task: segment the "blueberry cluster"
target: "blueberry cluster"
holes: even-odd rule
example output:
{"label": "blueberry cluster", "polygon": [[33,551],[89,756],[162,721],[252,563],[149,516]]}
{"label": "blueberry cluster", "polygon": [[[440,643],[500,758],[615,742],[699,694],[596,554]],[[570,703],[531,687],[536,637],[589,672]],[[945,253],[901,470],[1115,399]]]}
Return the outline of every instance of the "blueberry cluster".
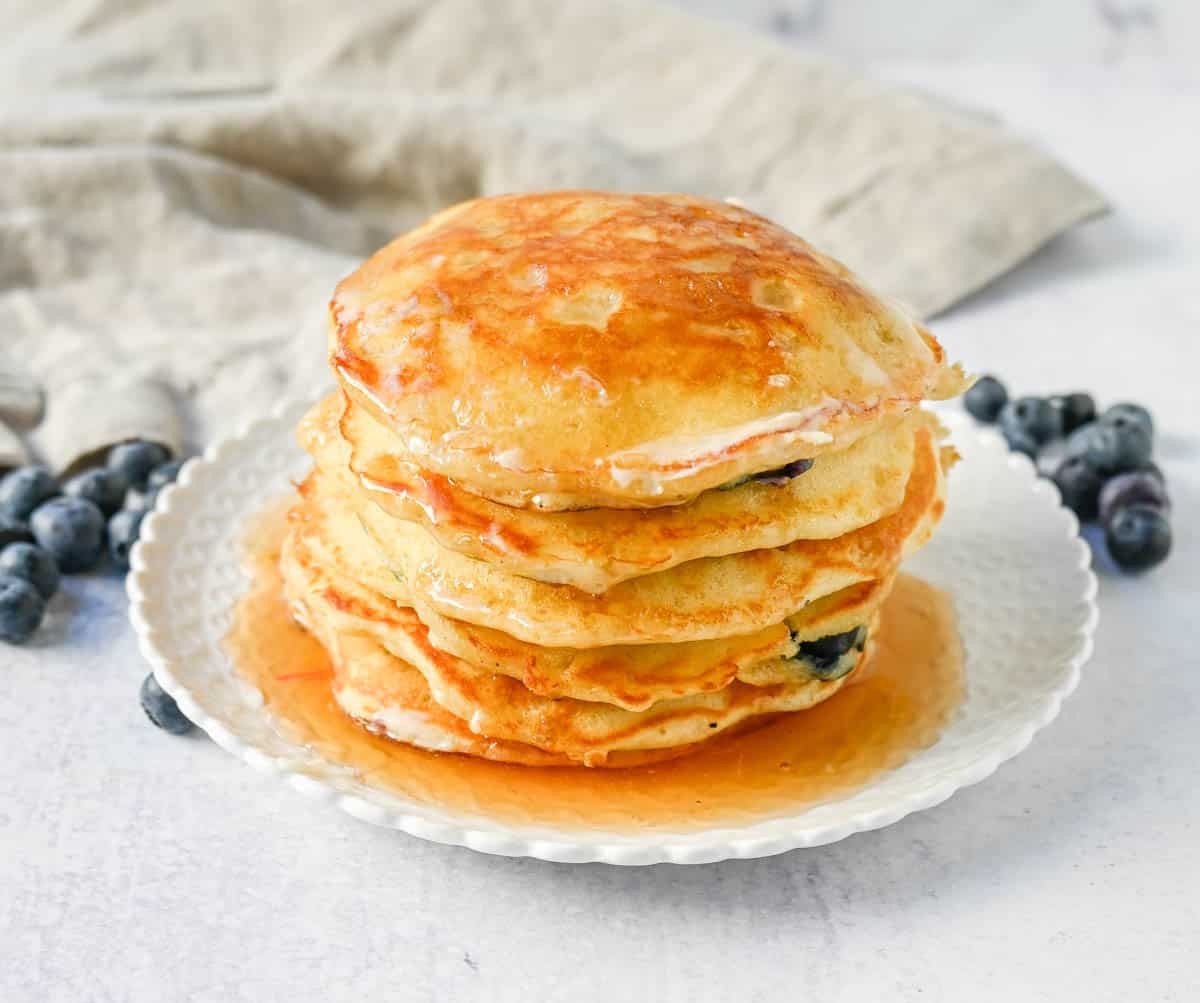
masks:
{"label": "blueberry cluster", "polygon": [[57,590],[61,575],[88,571],[98,566],[108,553],[117,568],[127,569],[130,549],[137,538],[142,518],[153,505],[157,492],[176,477],[181,464],[171,459],[167,450],[157,443],[138,441],[113,446],[104,465],[84,471],[61,484],[42,466],[27,466],[11,471],[0,482],[0,640],[19,644],[31,636],[43,620],[46,604]]}
{"label": "blueberry cluster", "polygon": [[[29,639],[43,621],[47,604],[59,587],[61,575],[93,570],[108,555],[113,567],[127,571],[131,550],[138,537],[143,517],[151,510],[161,489],[175,480],[184,461],[171,458],[169,451],[160,444],[141,440],[115,445],[108,453],[105,464],[82,472],[61,484],[43,467],[29,466],[16,469],[0,479],[0,641],[18,645]],[[142,707],[155,726],[180,735],[193,727],[172,698],[160,688],[151,673],[143,683],[140,696]]]}
{"label": "blueberry cluster", "polygon": [[1084,392],[1043,398],[1026,396],[1011,401],[1003,384],[993,376],[983,376],[964,396],[965,408],[979,421],[997,423],[1010,448],[1034,459],[1040,474],[1056,483],[1064,503],[1084,522],[1099,521],[1112,559],[1126,571],[1146,570],[1164,561],[1171,548],[1170,507],[1163,473],[1152,461],[1154,426],[1150,413],[1138,404],[1118,403],[1098,415],[1093,398]]}

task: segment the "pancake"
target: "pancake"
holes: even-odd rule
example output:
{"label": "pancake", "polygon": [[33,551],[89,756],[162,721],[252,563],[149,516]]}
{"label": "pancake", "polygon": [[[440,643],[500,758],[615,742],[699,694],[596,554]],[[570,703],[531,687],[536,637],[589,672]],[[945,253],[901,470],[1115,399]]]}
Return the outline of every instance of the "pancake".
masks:
{"label": "pancake", "polygon": [[[290,599],[303,608],[306,621],[315,624],[318,636],[337,639],[371,637],[395,658],[420,670],[436,703],[467,723],[470,731],[494,740],[527,745],[589,765],[600,765],[614,752],[672,749],[693,745],[758,716],[805,709],[835,693],[849,676],[830,681],[811,678],[796,662],[783,680],[770,686],[752,686],[736,682],[716,691],[659,702],[639,713],[597,702],[547,698],[530,692],[518,680],[478,669],[430,644],[428,630],[414,612],[357,589],[353,595],[343,591],[317,568],[303,564],[299,552],[285,545],[283,558]],[[403,698],[410,715],[412,683],[384,659],[359,655],[343,670],[355,692],[371,694],[379,701],[372,720],[386,720],[394,699]],[[868,656],[855,652],[856,665]]]}
{"label": "pancake", "polygon": [[279,558],[285,594],[295,614],[329,652],[337,704],[371,731],[428,749],[535,766],[624,766],[663,760],[828,699],[871,660],[879,614],[905,556],[927,542],[944,509],[944,474],[957,457],[922,401],[960,393],[967,381],[927,330],[798,237],[745,209],[689,196],[570,191],[476,199],[447,210],[381,250],[338,285],[329,308],[329,360],[341,389],[309,411],[297,433],[315,465],[299,489]]}
{"label": "pancake", "polygon": [[721,689],[735,680],[762,686],[786,682],[794,677],[794,668],[781,664],[795,655],[799,643],[843,633],[869,620],[890,593],[892,579],[863,583],[817,601],[789,620],[747,635],[672,644],[621,645],[589,649],[549,648],[530,644],[494,630],[441,616],[425,605],[415,610],[429,632],[431,644],[477,667],[518,679],[529,691],[545,696],[604,702],[631,710],[643,710],[657,702],[680,696]]}
{"label": "pancake", "polygon": [[319,404],[301,426],[300,440],[322,466],[333,467],[341,459],[320,455],[349,445],[348,463],[376,504],[391,516],[421,524],[440,545],[522,576],[599,593],[623,581],[697,559],[780,546],[798,539],[831,539],[876,521],[900,507],[913,460],[915,427],[926,419],[922,411],[891,421],[843,451],[820,456],[808,471],[781,484],[749,482],[731,489],[707,491],[688,504],[647,510],[598,509],[554,513],[512,508],[474,495],[443,476],[422,470],[396,452],[398,441],[367,412],[334,395]]}
{"label": "pancake", "polygon": [[[371,732],[433,752],[456,753],[525,766],[554,767],[579,766],[581,761],[517,742],[494,739],[471,732],[466,722],[450,713],[433,700],[423,676],[365,635],[347,635],[340,644],[341,657],[335,662],[334,698],[343,711]],[[618,751],[602,756],[594,756],[587,765],[595,767],[626,768],[660,762],[689,753],[691,745],[653,750]]]}
{"label": "pancake", "polygon": [[377,580],[381,591],[397,602],[428,605],[441,615],[496,629],[539,646],[583,648],[710,639],[750,633],[782,621],[815,600],[862,582],[891,576],[902,558],[927,540],[943,511],[943,458],[932,421],[917,428],[915,460],[901,508],[882,520],[833,540],[801,540],[784,547],[698,560],[622,583],[599,595],[510,575],[485,563],[439,547],[421,527],[391,518],[362,497],[349,473],[318,469],[303,487],[318,509],[330,512],[330,525],[345,527],[352,512],[368,536],[350,532],[336,543],[348,552],[350,565]]}
{"label": "pancake", "polygon": [[[338,629],[336,624],[313,608],[314,586],[310,567],[294,561],[286,544],[279,564],[296,619],[320,641],[330,656],[334,671],[333,696],[344,712],[371,732],[430,751],[466,754],[495,761],[530,766],[577,766],[577,760],[520,743],[498,740],[474,733],[463,719],[452,714],[434,700],[423,674],[393,655],[368,634]],[[646,751],[619,752],[598,758],[589,765],[621,768],[657,762],[687,753],[690,746]]]}
{"label": "pancake", "polygon": [[839,451],[925,399],[960,393],[966,382],[931,335],[895,305],[872,293],[844,268],[783,228],[740,207],[684,195],[633,195],[577,191],[478,198],[447,210],[385,247],[339,284],[330,303],[330,362],[345,391],[397,436],[407,457],[424,469],[454,480],[464,489],[506,505],[551,509],[655,507],[686,502],[711,488],[795,461]]}
{"label": "pancake", "polygon": [[[589,649],[549,648],[524,642],[496,630],[445,617],[428,606],[417,604],[415,612],[429,632],[429,643],[483,671],[511,676],[536,695],[598,701],[633,710],[643,710],[660,700],[719,689],[738,679],[757,685],[770,685],[794,678],[794,669],[778,664],[794,655],[799,643],[841,633],[869,620],[889,593],[892,581],[865,582],[814,602],[792,618],[754,633],[727,638],[671,644],[628,645]],[[366,584],[336,558],[322,541],[331,533],[308,503],[297,507],[288,547],[295,561],[320,569],[325,579],[338,590],[339,601],[360,610],[372,607],[384,599],[379,589]]]}

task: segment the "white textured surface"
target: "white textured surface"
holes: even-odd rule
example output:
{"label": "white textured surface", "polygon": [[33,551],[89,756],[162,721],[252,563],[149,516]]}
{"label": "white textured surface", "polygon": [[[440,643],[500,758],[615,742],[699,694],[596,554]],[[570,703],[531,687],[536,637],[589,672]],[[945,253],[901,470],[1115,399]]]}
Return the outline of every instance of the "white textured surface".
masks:
{"label": "white textured surface", "polygon": [[255,775],[205,739],[173,740],[146,726],[135,698],[142,673],[119,582],[72,580],[35,648],[0,652],[0,997],[7,1001],[522,1000],[612,1000],[1027,1001],[1191,1001],[1199,984],[1200,703],[1197,659],[1200,469],[1194,374],[1200,370],[1200,300],[1195,293],[1200,236],[1195,184],[1200,171],[1196,94],[1112,78],[911,67],[903,77],[1003,114],[1106,189],[1117,212],[1049,248],[1029,266],[935,325],[956,352],[1032,391],[1079,386],[1153,403],[1176,508],[1176,553],[1168,564],[1143,579],[1102,576],[1096,653],[1057,723],[988,781],[887,829],[779,857],[688,868],[618,869],[488,857],[374,828],[298,797],[270,777]]}
{"label": "white textured surface", "polygon": [[238,678],[221,647],[233,621],[230,598],[246,588],[238,542],[245,521],[278,497],[310,464],[293,440],[294,427],[308,407],[304,403],[287,407],[189,463],[143,527],[126,586],[142,652],[186,714],[222,746],[256,768],[279,775],[300,792],[331,801],[353,816],[431,840],[507,856],[528,856],[550,861],[643,865],[665,862],[692,864],[762,856],[833,842],[855,832],[883,827],[911,813],[942,802],[960,787],[981,780],[1028,745],[1035,732],[1056,716],[1091,651],[1097,613],[1089,550],[1077,535],[1078,523],[1025,457],[1013,456],[995,432],[980,432],[958,411],[946,415],[964,462],[951,479],[945,519],[932,543],[905,566],[953,595],[967,657],[967,696],[936,744],[852,795],[790,816],[734,828],[688,833],[634,834],[504,825],[483,817],[447,812],[388,793],[285,736],[287,730],[267,712],[257,691]]}

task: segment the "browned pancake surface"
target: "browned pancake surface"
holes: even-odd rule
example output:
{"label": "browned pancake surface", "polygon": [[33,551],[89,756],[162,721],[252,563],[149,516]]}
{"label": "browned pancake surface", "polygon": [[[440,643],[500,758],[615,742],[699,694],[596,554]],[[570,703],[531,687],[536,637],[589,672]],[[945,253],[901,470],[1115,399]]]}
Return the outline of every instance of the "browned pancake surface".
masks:
{"label": "browned pancake surface", "polygon": [[872,294],[845,269],[784,228],[739,207],[689,196],[566,191],[479,199],[448,209],[381,250],[338,286],[330,306],[330,360],[345,388],[395,432],[414,461],[485,496],[510,504],[548,508],[657,506],[682,501],[740,476],[839,448],[922,399],[954,392],[962,385],[934,338],[895,306]]}

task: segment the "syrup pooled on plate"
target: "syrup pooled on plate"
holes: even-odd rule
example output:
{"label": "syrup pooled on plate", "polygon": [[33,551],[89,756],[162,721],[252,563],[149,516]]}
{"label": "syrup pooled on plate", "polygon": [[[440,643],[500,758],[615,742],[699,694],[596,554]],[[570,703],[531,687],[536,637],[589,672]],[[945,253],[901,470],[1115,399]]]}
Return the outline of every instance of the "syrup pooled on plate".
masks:
{"label": "syrup pooled on plate", "polygon": [[365,782],[441,809],[518,825],[634,831],[655,830],[681,831],[747,824],[847,795],[934,742],[963,698],[962,650],[949,597],[917,578],[901,574],[883,612],[874,660],[840,692],[812,709],[787,715],[754,730],[711,739],[698,751],[658,765],[622,769],[534,768],[498,763],[452,753],[428,752],[369,733],[340,711],[331,693],[332,670],[323,648],[290,617],[277,568],[278,550],[286,527],[285,508],[276,507],[257,519],[245,535],[251,587],[239,601],[226,647],[238,671],[260,690],[282,733],[309,746],[325,759],[353,768]]}

